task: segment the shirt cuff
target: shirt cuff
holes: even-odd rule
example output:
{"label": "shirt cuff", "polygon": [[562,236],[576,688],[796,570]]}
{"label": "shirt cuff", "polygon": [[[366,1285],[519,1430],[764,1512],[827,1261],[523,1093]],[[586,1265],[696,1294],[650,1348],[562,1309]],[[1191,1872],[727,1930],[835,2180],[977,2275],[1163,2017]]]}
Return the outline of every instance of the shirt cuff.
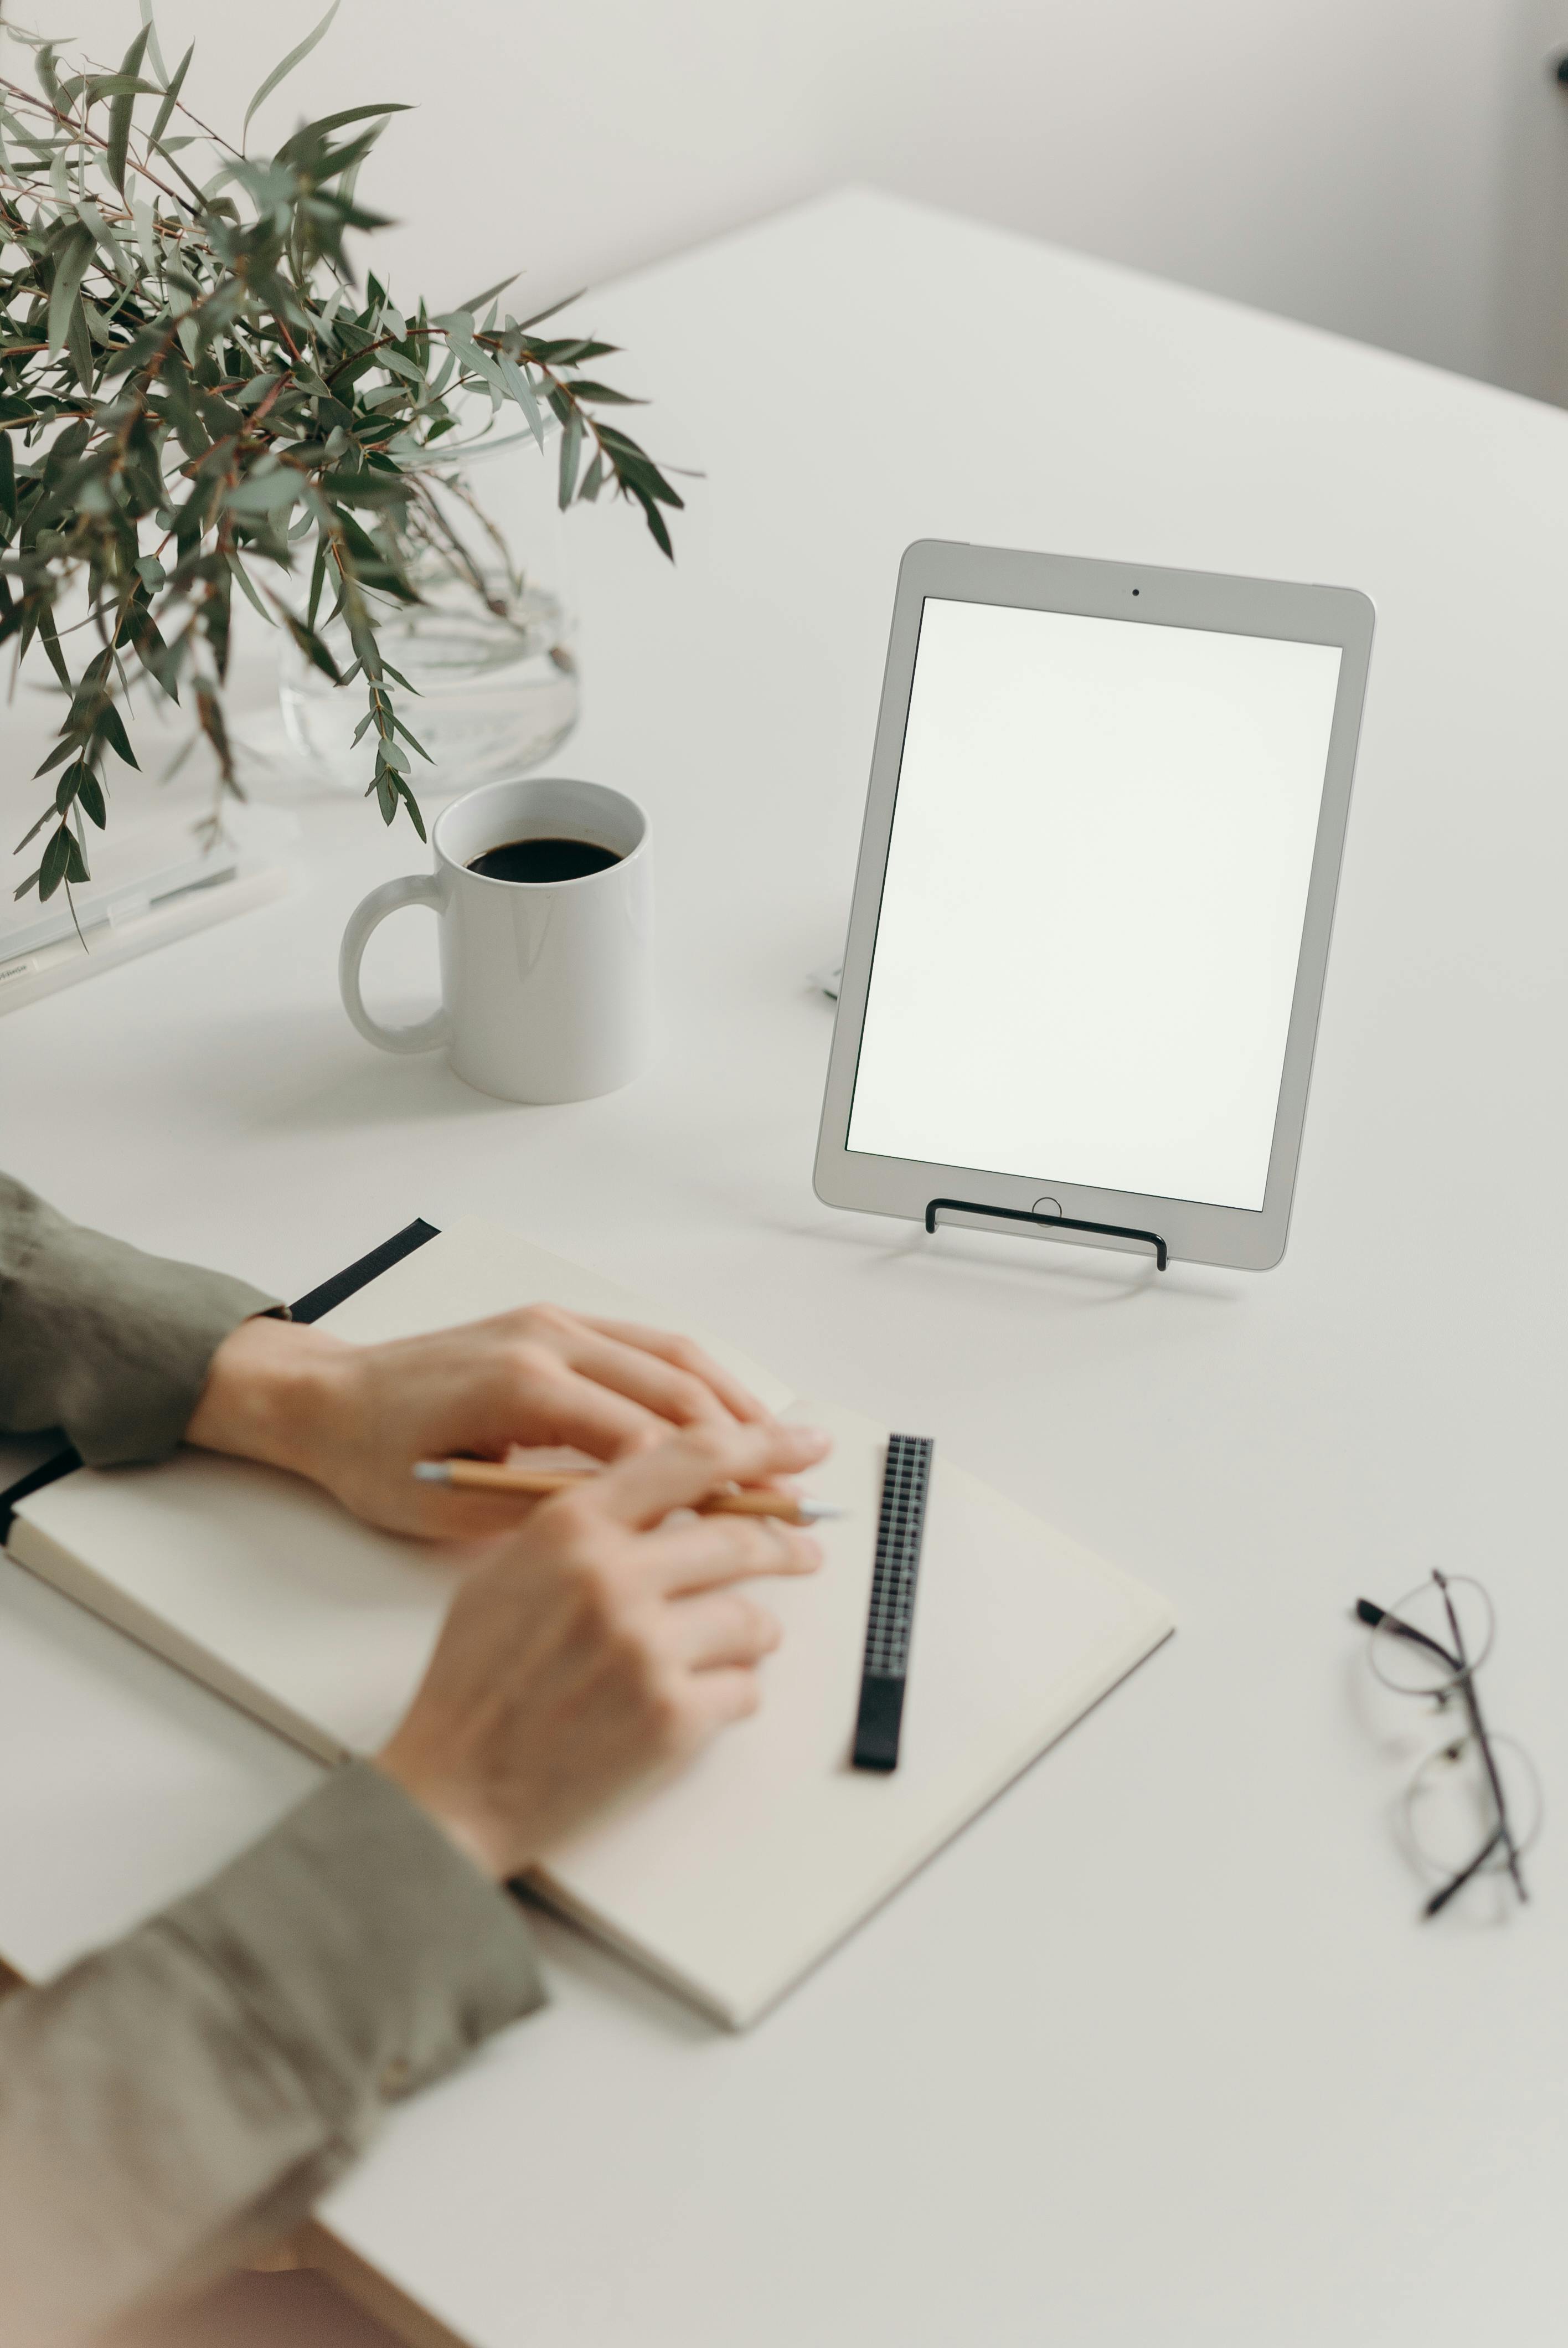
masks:
{"label": "shirt cuff", "polygon": [[531,1932],[518,1906],[479,1872],[436,1824],[374,1765],[359,1762],[335,1770],[320,1790],[210,1882],[166,1911],[158,1922],[200,1952],[290,2065],[331,2131],[355,2144],[370,2133],[380,2107],[441,2076],[492,2033],[543,2005],[547,1995]]}
{"label": "shirt cuff", "polygon": [[177,1447],[198,1404],[216,1349],[241,1322],[276,1308],[277,1300],[229,1275],[157,1257],[67,1220],[21,1185],[0,1176],[0,1426],[20,1434],[59,1426],[89,1466],[106,1466],[159,1458]]}

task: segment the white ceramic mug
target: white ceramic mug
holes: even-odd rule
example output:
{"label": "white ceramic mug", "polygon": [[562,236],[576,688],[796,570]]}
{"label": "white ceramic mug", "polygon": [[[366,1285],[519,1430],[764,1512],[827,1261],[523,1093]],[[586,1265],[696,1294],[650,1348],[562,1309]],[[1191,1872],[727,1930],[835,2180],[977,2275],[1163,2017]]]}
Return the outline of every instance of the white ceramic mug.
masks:
{"label": "white ceramic mug", "polygon": [[[616,790],[585,781],[544,778],[498,782],[476,790],[444,810],[433,828],[433,874],[397,879],[374,889],[353,913],[343,942],[338,973],[344,1007],[362,1036],[388,1052],[416,1053],[445,1045],[455,1072],[481,1090],[519,1102],[548,1103],[590,1097],[620,1087],[647,1066],[653,1041],[651,882],[647,818],[634,801]],[[359,970],[370,932],[392,911],[413,904],[430,906],[439,916],[443,1007],[431,1017],[403,1029],[384,1026],[363,1004]],[[600,870],[564,881],[522,882],[488,878],[467,868],[489,850],[529,838],[573,838],[612,851],[619,860]]]}

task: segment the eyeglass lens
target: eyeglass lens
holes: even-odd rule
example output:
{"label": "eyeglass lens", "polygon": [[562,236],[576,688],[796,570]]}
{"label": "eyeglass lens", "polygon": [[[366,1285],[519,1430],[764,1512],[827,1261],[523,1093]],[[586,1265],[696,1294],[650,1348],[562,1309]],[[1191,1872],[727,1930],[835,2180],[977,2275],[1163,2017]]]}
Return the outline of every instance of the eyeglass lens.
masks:
{"label": "eyeglass lens", "polygon": [[1488,1592],[1471,1577],[1451,1576],[1440,1586],[1431,1578],[1389,1608],[1372,1632],[1368,1655],[1377,1676],[1396,1693],[1439,1697],[1458,1685],[1467,1671],[1477,1671],[1490,1653],[1495,1632],[1495,1617]]}
{"label": "eyeglass lens", "polygon": [[[1508,1867],[1508,1849],[1498,1830],[1498,1810],[1491,1777],[1476,1737],[1466,1732],[1438,1746],[1418,1768],[1406,1796],[1405,1822],[1411,1849],[1424,1874],[1436,1886],[1463,1872],[1491,1845],[1481,1866],[1486,1871]],[[1516,1853],[1522,1856],[1532,1846],[1541,1828],[1542,1805],[1539,1777],[1527,1754],[1512,1738],[1493,1734],[1489,1740]]]}

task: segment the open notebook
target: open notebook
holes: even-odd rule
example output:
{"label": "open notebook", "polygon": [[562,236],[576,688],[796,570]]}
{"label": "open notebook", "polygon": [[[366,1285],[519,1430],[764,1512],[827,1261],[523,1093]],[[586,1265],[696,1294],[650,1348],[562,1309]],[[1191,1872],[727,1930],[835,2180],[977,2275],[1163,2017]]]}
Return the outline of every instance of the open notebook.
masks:
{"label": "open notebook", "polygon": [[[1163,1601],[958,1469],[938,1447],[917,1597],[899,1768],[888,1776],[849,1768],[886,1430],[856,1415],[803,1396],[687,1321],[492,1224],[468,1220],[430,1241],[324,1316],[323,1324],[356,1342],[415,1334],[545,1298],[576,1310],[686,1329],[783,1415],[828,1428],[836,1447],[809,1485],[849,1514],[823,1528],[826,1561],[817,1576],[766,1586],[786,1638],[764,1667],[764,1704],[679,1776],[643,1789],[550,1855],[536,1875],[540,1894],[732,2027],[748,2024],[1169,1633],[1173,1621]],[[364,1528],[308,1485],[284,1474],[194,1451],[151,1468],[75,1473],[20,1501],[7,1542],[20,1562],[302,1746],[331,1761],[377,1749],[407,1704],[432,1648],[462,1560]]]}

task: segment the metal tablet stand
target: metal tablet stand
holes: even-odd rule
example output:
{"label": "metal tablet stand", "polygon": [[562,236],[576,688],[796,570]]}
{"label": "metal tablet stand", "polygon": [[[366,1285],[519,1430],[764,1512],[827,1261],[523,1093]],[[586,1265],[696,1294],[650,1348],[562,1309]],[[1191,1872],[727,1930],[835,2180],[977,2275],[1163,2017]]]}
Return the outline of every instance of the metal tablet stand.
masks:
{"label": "metal tablet stand", "polygon": [[1075,1219],[1059,1214],[1046,1214],[1027,1210],[1007,1209],[950,1198],[938,1198],[928,1201],[925,1212],[925,1229],[928,1234],[936,1232],[938,1210],[947,1210],[1010,1220],[1016,1222],[1118,1237],[1144,1242],[1154,1248],[1157,1271],[1163,1272],[1167,1266],[1167,1247],[1164,1239],[1153,1231]]}

